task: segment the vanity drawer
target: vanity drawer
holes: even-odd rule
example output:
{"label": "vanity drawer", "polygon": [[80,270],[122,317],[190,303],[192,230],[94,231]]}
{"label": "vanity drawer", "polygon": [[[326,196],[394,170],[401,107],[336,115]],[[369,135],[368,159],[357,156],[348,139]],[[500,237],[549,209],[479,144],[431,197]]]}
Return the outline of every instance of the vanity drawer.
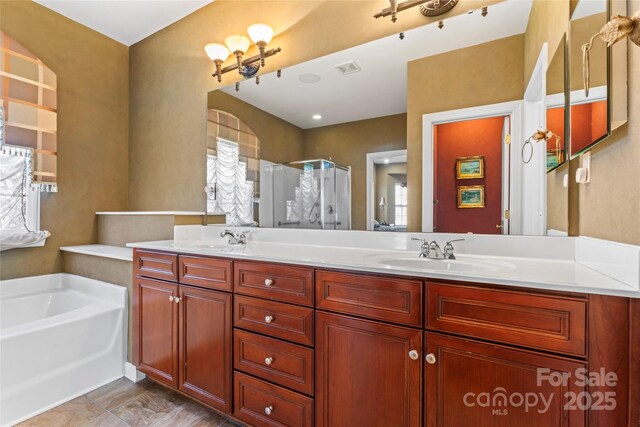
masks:
{"label": "vanity drawer", "polygon": [[179,275],[180,283],[231,292],[233,287],[232,276],[232,261],[212,258],[179,255]]}
{"label": "vanity drawer", "polygon": [[423,285],[421,281],[401,279],[326,271],[316,271],[316,307],[320,309],[359,316],[384,321],[422,327],[422,313],[421,306],[423,298]]}
{"label": "vanity drawer", "polygon": [[260,427],[265,426],[309,427],[313,426],[313,399],[277,386],[261,381],[238,372],[234,372],[234,388],[235,392],[234,407],[234,416],[252,426]]}
{"label": "vanity drawer", "polygon": [[142,250],[134,250],[134,269],[136,275],[176,282],[178,281],[178,258],[177,254],[166,253]]}
{"label": "vanity drawer", "polygon": [[446,332],[538,349],[553,351],[579,356],[586,356],[586,300],[578,297],[548,295],[504,290],[487,289],[468,286],[427,283],[427,293],[426,327],[431,330]]}
{"label": "vanity drawer", "polygon": [[313,346],[314,340],[314,309],[242,296],[234,295],[234,326],[271,336],[306,345]]}
{"label": "vanity drawer", "polygon": [[313,306],[313,269],[283,265],[246,262],[234,262],[234,271],[235,291],[238,293],[307,306]]}
{"label": "vanity drawer", "polygon": [[314,387],[314,353],[313,349],[271,338],[235,329],[234,334],[234,368],[247,373],[308,395],[313,395]]}

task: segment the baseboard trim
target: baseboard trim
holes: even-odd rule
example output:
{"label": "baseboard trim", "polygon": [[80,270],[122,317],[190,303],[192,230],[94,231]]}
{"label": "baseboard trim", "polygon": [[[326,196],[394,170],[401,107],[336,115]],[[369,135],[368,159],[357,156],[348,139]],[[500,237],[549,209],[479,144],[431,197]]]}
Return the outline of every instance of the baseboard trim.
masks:
{"label": "baseboard trim", "polygon": [[132,364],[128,362],[125,362],[125,374],[124,376],[131,381],[135,383],[136,383],[146,378],[146,375],[136,369],[135,365]]}

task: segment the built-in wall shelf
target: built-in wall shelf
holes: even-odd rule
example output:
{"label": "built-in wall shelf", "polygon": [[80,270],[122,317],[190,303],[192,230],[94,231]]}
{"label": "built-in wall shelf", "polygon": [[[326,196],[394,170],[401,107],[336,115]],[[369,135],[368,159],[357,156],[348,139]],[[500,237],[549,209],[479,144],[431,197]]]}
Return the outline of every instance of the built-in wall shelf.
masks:
{"label": "built-in wall shelf", "polygon": [[68,252],[94,256],[115,259],[125,261],[132,262],[132,249],[130,248],[117,246],[98,244],[89,244],[91,245],[68,246],[61,247],[60,250],[64,252]]}

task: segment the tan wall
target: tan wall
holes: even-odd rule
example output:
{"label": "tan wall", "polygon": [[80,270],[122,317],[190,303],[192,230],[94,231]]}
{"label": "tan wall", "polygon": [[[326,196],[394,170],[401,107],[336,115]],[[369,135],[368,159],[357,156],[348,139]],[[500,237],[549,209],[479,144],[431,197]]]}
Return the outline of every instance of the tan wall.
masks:
{"label": "tan wall", "polygon": [[524,39],[524,79],[525,89],[534,68],[541,50],[543,43],[548,43],[548,65],[550,64],[554,56],[556,50],[563,36],[568,30],[569,11],[570,7],[568,0],[534,0],[533,3]]}
{"label": "tan wall", "polygon": [[[260,158],[276,163],[281,163],[291,161],[302,160],[304,151],[303,130],[296,126],[239,99],[220,91],[213,91],[208,94],[208,108],[221,110],[235,115],[253,131],[260,141]],[[204,164],[206,156],[201,159]],[[205,200],[205,195],[201,194],[202,199]],[[190,179],[196,179],[192,175]]]}
{"label": "tan wall", "polygon": [[[628,42],[628,79],[629,86],[628,97],[628,124],[616,130],[610,138],[596,147],[592,152],[591,168],[592,174],[590,184],[579,185],[579,214],[580,218],[579,229],[580,234],[588,236],[635,244],[640,244],[640,198],[637,193],[640,186],[640,175],[638,175],[638,164],[640,164],[640,72],[640,48]],[[627,5],[630,13],[640,9],[640,0],[630,0]]]}
{"label": "tan wall", "polygon": [[[281,47],[283,52],[268,60],[265,72],[295,64],[424,24],[440,18],[427,19],[415,11],[403,12],[395,25],[389,19],[375,20],[372,15],[389,4],[386,0],[355,1],[247,1],[218,0],[131,47],[130,52],[130,210],[204,210],[205,200],[202,195],[205,178],[204,152],[206,129],[206,93],[221,86],[211,76],[214,67],[203,51],[203,45],[213,41],[222,41],[228,35],[244,31],[253,22],[266,22],[274,27],[276,34],[271,45]],[[447,16],[452,16],[496,2],[489,0],[462,0]],[[230,84],[239,78],[236,73],[224,74],[223,84]]]}
{"label": "tan wall", "polygon": [[568,162],[546,174],[547,184],[547,229],[551,229],[565,232],[569,232],[569,217],[568,206],[569,202],[568,193],[568,189],[563,186],[563,176],[568,173]]}
{"label": "tan wall", "polygon": [[[407,111],[408,187],[408,229],[412,231],[421,230],[422,185],[422,114],[477,106],[522,99],[524,88],[523,72],[524,58],[523,49],[524,35],[517,35],[495,41],[413,61],[408,64]],[[491,58],[489,66],[487,58]]]}
{"label": "tan wall", "polygon": [[337,163],[351,167],[352,209],[352,228],[358,230],[366,230],[366,153],[375,152],[406,149],[406,114],[395,115],[305,130],[305,159],[311,159],[320,158],[331,159]]}
{"label": "tan wall", "polygon": [[[570,80],[571,90],[579,90],[583,88],[583,79],[582,56],[581,46],[589,41],[590,38],[601,29],[607,21],[605,12],[571,21],[569,41],[570,45],[569,51],[570,61]],[[597,38],[594,42],[589,54],[590,68],[590,86],[595,87],[607,84],[606,44]]]}
{"label": "tan wall", "polygon": [[38,56],[58,75],[58,193],[41,193],[41,227],[52,232],[44,247],[13,250],[2,252],[2,266],[0,276],[4,279],[51,273],[62,271],[62,259],[59,246],[93,243],[96,236],[95,211],[126,210],[128,185],[128,48],[33,2],[2,0],[0,4],[0,28]]}

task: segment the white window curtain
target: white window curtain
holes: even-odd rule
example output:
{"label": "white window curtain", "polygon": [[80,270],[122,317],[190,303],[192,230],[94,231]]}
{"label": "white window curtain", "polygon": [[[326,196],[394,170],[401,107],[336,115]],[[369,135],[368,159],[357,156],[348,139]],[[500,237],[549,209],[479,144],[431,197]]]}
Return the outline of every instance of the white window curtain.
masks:
{"label": "white window curtain", "polygon": [[217,145],[217,152],[215,156],[207,155],[207,206],[208,212],[218,214],[225,214],[227,225],[254,225],[253,205],[254,201],[254,182],[247,180],[247,163],[240,161],[238,144],[218,138]]}
{"label": "white window curtain", "polygon": [[31,159],[31,153],[23,149],[4,146],[0,151],[0,251],[14,248],[36,246],[43,243],[50,234],[48,231],[42,231],[30,230],[27,225],[26,216],[26,200],[29,189],[29,182]]}

